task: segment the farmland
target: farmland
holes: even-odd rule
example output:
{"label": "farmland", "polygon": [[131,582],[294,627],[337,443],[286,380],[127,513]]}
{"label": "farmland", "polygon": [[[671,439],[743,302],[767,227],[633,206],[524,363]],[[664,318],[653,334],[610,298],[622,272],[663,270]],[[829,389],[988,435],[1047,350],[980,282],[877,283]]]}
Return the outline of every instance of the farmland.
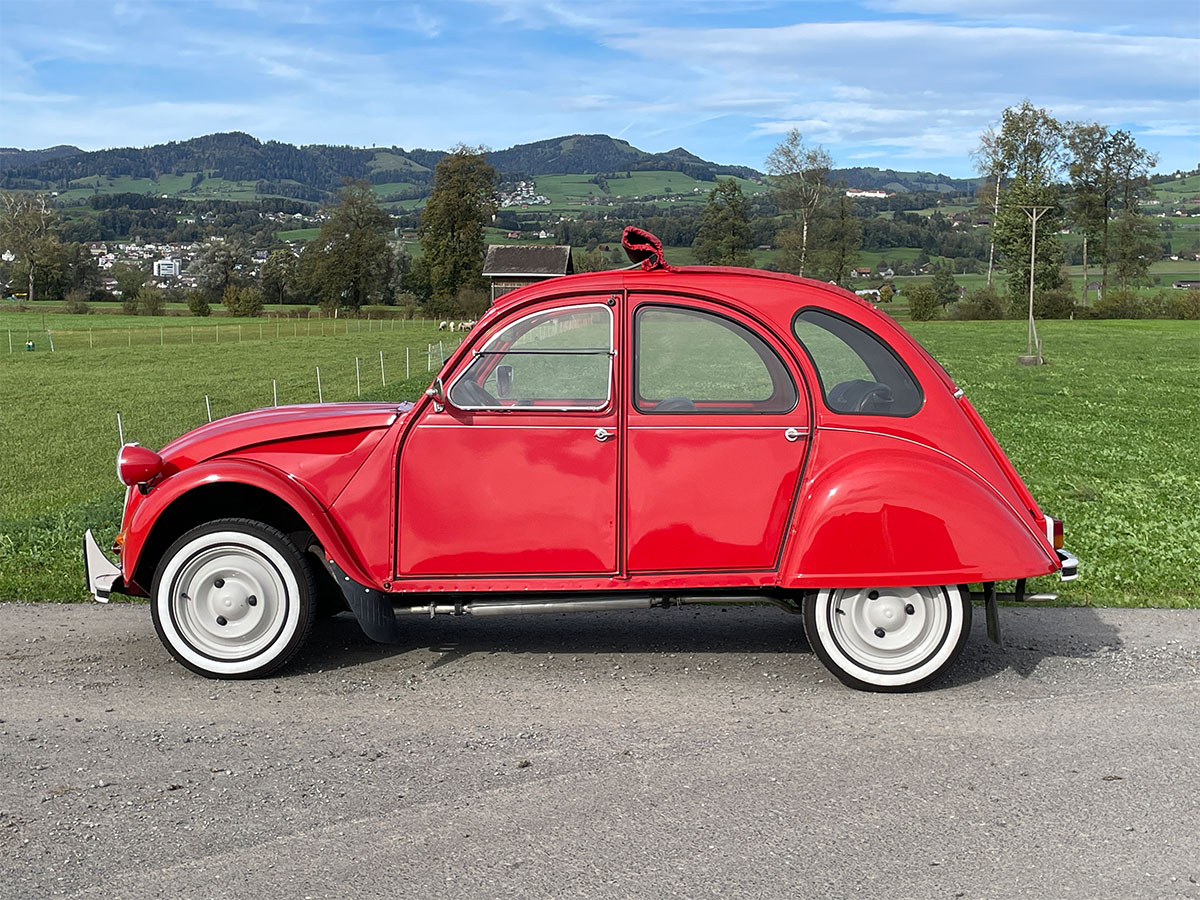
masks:
{"label": "farmland", "polygon": [[[154,447],[206,421],[205,394],[215,417],[272,404],[272,379],[276,380],[280,404],[317,400],[316,368],[320,366],[325,401],[356,398],[355,357],[360,358],[364,398],[412,399],[429,383],[427,348],[451,337],[427,323],[337,321],[313,324],[314,334],[285,332],[290,322],[243,320],[241,341],[223,330],[220,343],[185,340],[191,325],[121,316],[115,344],[60,337],[56,352],[0,349],[0,436],[0,599],[82,599],[79,536],[90,525],[104,543],[114,536],[122,491],[111,473],[117,442],[115,412],[122,412],[126,438]],[[1200,339],[1195,322],[1051,321],[1038,325],[1050,365],[1034,369],[1014,365],[1025,344],[1024,322],[912,322],[911,331],[947,366],[989,423],[1044,508],[1066,519],[1068,544],[1083,560],[1081,580],[1060,587],[1053,578],[1035,587],[1060,591],[1065,601],[1078,604],[1200,606],[1200,591],[1194,577],[1194,548],[1200,540],[1200,456],[1195,423],[1200,420]],[[23,334],[32,313],[0,315],[0,330]],[[81,317],[46,317],[52,332]],[[379,351],[384,353],[388,385],[380,383]],[[411,379],[403,379],[406,348],[413,368]]]}

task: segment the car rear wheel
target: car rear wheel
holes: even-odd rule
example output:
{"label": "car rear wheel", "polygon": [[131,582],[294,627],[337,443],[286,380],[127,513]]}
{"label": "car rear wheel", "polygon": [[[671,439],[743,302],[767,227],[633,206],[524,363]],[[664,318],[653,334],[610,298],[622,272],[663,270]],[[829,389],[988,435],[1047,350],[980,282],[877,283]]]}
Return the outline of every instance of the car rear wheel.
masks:
{"label": "car rear wheel", "polygon": [[803,623],[810,645],[826,667],[845,684],[860,690],[887,692],[914,690],[937,679],[957,659],[969,637],[972,610],[969,598],[958,586],[944,586],[843,589],[823,589],[805,598]]}
{"label": "car rear wheel", "polygon": [[170,546],[157,568],[152,587],[152,616],[160,639],[172,655],[187,668],[211,678],[251,678],[265,675],[288,662],[310,634],[316,611],[316,592],[312,573],[299,549],[285,534],[263,523],[244,519],[222,519],[191,529]]}

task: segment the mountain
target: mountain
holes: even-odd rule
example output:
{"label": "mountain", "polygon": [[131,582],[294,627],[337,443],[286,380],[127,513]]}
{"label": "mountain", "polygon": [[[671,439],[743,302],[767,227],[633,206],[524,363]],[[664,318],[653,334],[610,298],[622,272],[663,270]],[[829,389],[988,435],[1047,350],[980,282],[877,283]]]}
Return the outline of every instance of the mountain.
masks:
{"label": "mountain", "polygon": [[26,150],[15,148],[0,148],[0,171],[29,167],[44,161],[85,152],[76,147],[68,145],[59,145],[54,147],[38,150]]}
{"label": "mountain", "polygon": [[[260,196],[279,196],[314,202],[327,201],[347,177],[387,187],[379,192],[394,200],[418,199],[429,193],[434,168],[446,151],[395,147],[362,148],[319,144],[301,146],[275,141],[263,141],[239,131],[144,147],[84,151],[66,145],[39,150],[0,149],[0,188],[59,191],[67,199],[81,199],[90,194],[121,192],[253,199]],[[663,153],[648,153],[623,140],[600,134],[577,134],[519,145],[487,154],[504,182],[548,175],[590,175],[645,171],[677,172],[706,183],[724,176],[763,177],[750,167],[725,165],[707,161],[680,147]],[[972,192],[977,182],[928,173],[859,167],[835,170],[830,174],[850,187],[902,193],[919,191]]]}

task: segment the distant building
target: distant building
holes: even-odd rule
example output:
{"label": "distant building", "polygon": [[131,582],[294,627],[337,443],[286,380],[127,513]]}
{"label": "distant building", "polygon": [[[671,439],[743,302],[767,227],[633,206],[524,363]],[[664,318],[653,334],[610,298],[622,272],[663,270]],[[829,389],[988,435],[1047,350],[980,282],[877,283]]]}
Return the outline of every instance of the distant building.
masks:
{"label": "distant building", "polygon": [[176,259],[164,259],[153,262],[153,273],[154,277],[178,277],[181,273],[181,267],[180,260]]}
{"label": "distant building", "polygon": [[574,274],[570,245],[489,245],[482,274],[491,280],[491,300],[513,290],[550,278]]}
{"label": "distant building", "polygon": [[884,199],[890,195],[887,192],[879,190],[871,190],[849,189],[845,192],[846,197],[862,199]]}

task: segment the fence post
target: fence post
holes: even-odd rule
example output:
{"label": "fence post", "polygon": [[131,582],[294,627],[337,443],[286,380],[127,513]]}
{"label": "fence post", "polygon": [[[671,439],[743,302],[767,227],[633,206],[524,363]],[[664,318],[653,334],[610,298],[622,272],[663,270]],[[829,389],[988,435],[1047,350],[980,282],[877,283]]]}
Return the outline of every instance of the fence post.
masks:
{"label": "fence post", "polygon": [[54,352],[54,347],[52,335],[51,331],[47,328],[47,333],[48,339],[50,346],[51,352]]}
{"label": "fence post", "polygon": [[219,344],[219,328],[220,328],[219,324],[215,326],[216,339],[216,343]]}
{"label": "fence post", "polygon": [[128,346],[131,347],[132,343],[132,330],[131,328],[127,330],[128,332],[127,336],[128,340]]}
{"label": "fence post", "polygon": [[242,340],[242,326],[239,322],[238,326],[239,332],[239,342],[243,341]]}
{"label": "fence post", "polygon": [[209,423],[213,422],[212,421],[211,408],[209,396],[206,393],[205,398],[206,410]]}
{"label": "fence post", "polygon": [[406,380],[411,377],[410,368],[410,348],[406,347]]}
{"label": "fence post", "polygon": [[277,380],[273,378],[272,382],[273,396],[273,404],[276,408],[278,406],[277,391]]}
{"label": "fence post", "polygon": [[319,366],[316,369],[316,375],[318,391],[318,395],[319,403],[323,403],[323,394],[322,390]]}
{"label": "fence post", "polygon": [[360,359],[356,355],[355,359],[356,369],[356,374],[357,396],[361,397],[361,386],[360,363]]}
{"label": "fence post", "polygon": [[381,378],[382,384],[386,387],[386,381],[384,365],[384,355],[382,350],[380,350],[380,356]]}
{"label": "fence post", "polygon": [[8,338],[9,350],[10,354],[13,352],[12,347],[11,329],[8,332]]}
{"label": "fence post", "polygon": [[[93,329],[89,327],[89,349],[93,349]],[[11,351],[11,331],[10,333],[10,353]]]}
{"label": "fence post", "polygon": [[164,342],[164,329],[162,325],[160,325],[160,346],[163,346]]}
{"label": "fence post", "polygon": [[193,324],[190,328],[190,333],[191,343],[193,344],[195,343],[194,326]]}

